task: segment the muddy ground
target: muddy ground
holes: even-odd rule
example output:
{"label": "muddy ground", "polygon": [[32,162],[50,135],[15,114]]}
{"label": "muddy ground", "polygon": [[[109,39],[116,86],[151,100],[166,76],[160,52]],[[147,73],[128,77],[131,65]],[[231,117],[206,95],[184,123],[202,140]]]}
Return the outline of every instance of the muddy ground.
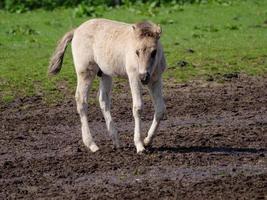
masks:
{"label": "muddy ground", "polygon": [[[42,102],[42,97],[38,97],[18,99],[10,104],[1,106],[0,165],[0,199],[112,199],[263,199],[267,199],[267,79],[243,76],[230,78],[223,83],[196,81],[184,84],[165,83],[164,93],[169,117],[161,123],[158,135],[155,139],[152,147],[143,155],[136,154],[133,142],[133,119],[131,113],[131,98],[128,84],[120,83],[115,86],[112,111],[120,136],[122,148],[115,151],[107,134],[103,117],[95,101],[91,101],[89,112],[90,125],[100,149],[97,153],[91,153],[83,146],[81,138],[79,117],[76,113],[75,103],[72,96],[67,97],[64,103],[48,107]],[[145,99],[145,109],[143,119],[143,130],[146,132],[152,119],[153,111],[147,91],[144,91]]]}

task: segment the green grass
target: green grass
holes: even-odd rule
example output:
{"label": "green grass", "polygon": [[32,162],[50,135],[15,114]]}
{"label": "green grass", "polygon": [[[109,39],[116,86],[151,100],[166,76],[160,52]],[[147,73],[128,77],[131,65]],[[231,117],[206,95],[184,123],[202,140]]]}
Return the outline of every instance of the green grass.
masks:
{"label": "green grass", "polygon": [[[162,25],[163,31],[162,42],[164,46],[169,68],[164,75],[165,80],[171,79],[176,82],[186,81],[196,78],[200,78],[218,81],[226,74],[235,72],[253,75],[261,75],[267,72],[267,0],[258,1],[254,0],[236,3],[226,6],[211,4],[190,5],[155,8],[149,13],[143,8],[137,6],[129,8],[125,7],[111,9],[104,12],[102,17],[112,19],[129,22],[134,22],[146,19],[151,20]],[[0,11],[0,101],[7,103],[18,97],[41,95],[50,103],[64,98],[65,94],[74,93],[76,81],[72,59],[69,48],[65,58],[63,68],[59,76],[52,78],[47,76],[47,70],[49,59],[55,47],[57,41],[66,32],[89,18],[75,18],[71,9],[58,9],[50,12],[41,10],[19,14]],[[184,67],[180,66],[180,61],[184,61],[188,64]]]}

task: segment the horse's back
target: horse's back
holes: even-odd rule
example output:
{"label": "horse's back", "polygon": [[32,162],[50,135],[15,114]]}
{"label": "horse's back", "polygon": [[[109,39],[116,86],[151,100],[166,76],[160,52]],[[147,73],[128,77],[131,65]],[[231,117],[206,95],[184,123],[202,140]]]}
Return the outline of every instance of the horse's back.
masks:
{"label": "horse's back", "polygon": [[74,57],[80,57],[80,53],[85,59],[89,59],[89,61],[95,62],[101,69],[104,73],[112,75],[125,75],[125,54],[127,54],[127,41],[132,37],[129,37],[131,26],[130,24],[114,21],[106,19],[93,19],[85,22],[78,27],[75,31],[73,40],[72,45]]}
{"label": "horse's back", "polygon": [[111,20],[105,19],[92,19],[87,21],[82,24],[76,29],[75,34],[77,34],[89,36],[94,37],[94,38],[96,42],[96,39],[108,39],[105,37],[112,35],[112,36],[116,35],[120,36],[124,33],[129,31],[130,24],[125,23]]}

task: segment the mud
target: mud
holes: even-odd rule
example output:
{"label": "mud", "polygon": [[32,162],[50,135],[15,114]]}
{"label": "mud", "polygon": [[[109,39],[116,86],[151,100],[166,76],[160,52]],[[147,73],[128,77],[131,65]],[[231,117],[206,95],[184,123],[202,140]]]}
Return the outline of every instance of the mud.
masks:
{"label": "mud", "polygon": [[[84,147],[81,140],[80,123],[72,96],[67,97],[63,103],[51,106],[45,105],[41,96],[19,99],[7,105],[2,105],[0,117],[1,124],[0,147],[0,199],[150,199],[267,199],[267,81],[266,77],[258,78],[242,75],[237,77],[231,77],[223,84],[211,82],[195,81],[184,84],[165,83],[164,92],[169,117],[161,123],[160,129],[152,147],[147,150],[146,154],[140,155],[136,154],[133,142],[133,121],[131,109],[131,98],[128,83],[115,83],[112,112],[119,132],[122,148],[118,150],[113,149],[111,141],[107,135],[104,120],[96,101],[90,100],[89,119],[91,128],[100,151],[93,154]],[[148,129],[153,116],[153,110],[148,93],[144,89],[145,110],[142,117],[144,134]]]}

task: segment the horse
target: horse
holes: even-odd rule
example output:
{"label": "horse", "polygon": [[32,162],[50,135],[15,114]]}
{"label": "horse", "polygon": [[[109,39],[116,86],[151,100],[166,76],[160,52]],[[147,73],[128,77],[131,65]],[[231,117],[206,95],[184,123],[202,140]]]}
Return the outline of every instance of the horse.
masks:
{"label": "horse", "polygon": [[[94,141],[88,125],[88,92],[96,75],[100,77],[100,85],[98,94],[99,104],[105,120],[108,132],[111,137],[114,147],[119,148],[120,146],[117,131],[110,111],[112,83],[112,78],[116,76],[128,78],[133,102],[132,112],[134,119],[134,143],[138,154],[145,150],[145,147],[151,144],[157,130],[160,122],[165,115],[166,108],[162,93],[162,74],[166,67],[166,62],[160,38],[162,31],[160,26],[147,21],[131,24],[105,19],[92,19],[85,22],[78,27],[66,33],[58,43],[56,50],[51,58],[48,73],[54,75],[59,73],[61,69],[65,50],[71,42],[73,59],[77,78],[77,86],[75,96],[77,109],[81,122],[82,139],[85,146],[89,148],[92,152],[97,152],[99,148]],[[141,129],[141,116],[143,109],[143,103],[141,91],[142,86],[147,87],[151,96],[155,111],[153,121],[146,137],[142,140]]]}

